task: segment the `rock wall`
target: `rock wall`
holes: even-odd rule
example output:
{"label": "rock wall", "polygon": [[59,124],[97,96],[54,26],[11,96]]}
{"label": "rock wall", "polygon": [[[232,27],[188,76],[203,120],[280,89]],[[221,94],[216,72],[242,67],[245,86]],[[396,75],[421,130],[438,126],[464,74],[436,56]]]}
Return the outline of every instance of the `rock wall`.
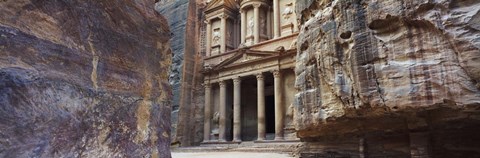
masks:
{"label": "rock wall", "polygon": [[169,44],[170,33],[165,19],[155,12],[153,1],[131,0],[108,1],[86,0],[54,0],[50,1],[6,0],[0,2],[0,57],[0,157],[166,157],[170,157],[169,147],[171,99],[171,92],[167,73],[171,63],[171,55]]}
{"label": "rock wall", "polygon": [[189,5],[189,0],[164,0],[156,3],[155,6],[155,10],[164,16],[167,20],[169,24],[172,33],[172,37],[170,42],[173,56],[171,69],[170,72],[169,81],[172,86],[173,99],[172,102],[172,115],[171,119],[172,129],[172,136],[171,134],[172,139],[176,139],[176,131],[178,119],[179,108],[181,93],[182,85],[182,76],[183,70],[184,56],[185,44],[191,44],[186,42],[185,38],[187,18],[187,14],[189,10],[188,3]]}
{"label": "rock wall", "polygon": [[298,21],[302,24],[297,47],[296,81],[295,85],[298,91],[295,97],[295,124],[298,136],[306,143],[304,149],[323,153],[316,153],[321,155],[330,152],[354,157],[377,156],[404,157],[467,157],[480,154],[478,150],[480,137],[476,136],[480,129],[480,63],[480,2],[475,0],[297,0],[296,9]]}
{"label": "rock wall", "polygon": [[204,88],[202,84],[204,83],[202,71],[203,69],[203,59],[205,55],[204,41],[205,37],[204,10],[205,4],[204,0],[189,0],[185,35],[188,39],[184,46],[184,59],[182,77],[181,82],[182,82],[179,107],[176,136],[173,140],[174,143],[177,143],[182,146],[188,146],[199,145],[203,138],[204,96]]}

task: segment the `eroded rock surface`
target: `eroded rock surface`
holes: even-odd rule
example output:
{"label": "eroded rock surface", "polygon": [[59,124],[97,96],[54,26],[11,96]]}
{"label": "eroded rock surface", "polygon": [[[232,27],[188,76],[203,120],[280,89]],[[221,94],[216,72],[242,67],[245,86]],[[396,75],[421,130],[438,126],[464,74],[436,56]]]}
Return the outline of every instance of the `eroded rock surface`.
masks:
{"label": "eroded rock surface", "polygon": [[0,157],[170,157],[169,149],[170,105],[171,94],[167,73],[172,60],[168,41],[171,36],[166,22],[154,9],[154,1],[131,0],[109,1],[83,0],[59,0],[49,1],[8,0],[0,2],[0,55]]}
{"label": "eroded rock surface", "polygon": [[[429,145],[427,155],[442,157],[479,154],[477,150],[468,147],[480,145],[471,140],[480,140],[474,133],[479,131],[480,84],[480,2],[475,0],[381,0],[297,0],[296,9],[297,19],[303,23],[298,40],[298,49],[296,71],[296,87],[299,91],[296,96],[295,119],[299,137],[306,141],[311,141],[338,136],[366,136],[354,143],[368,144],[372,132],[419,131],[429,133],[426,137],[434,142]],[[413,140],[406,142],[411,149],[415,144],[415,136],[407,132],[406,136],[401,134],[394,140]],[[385,156],[389,149],[375,147],[388,145],[373,142],[370,147],[377,149],[373,154],[383,150]],[[389,153],[398,156],[406,153],[403,151]],[[415,152],[407,148],[408,155],[413,157]],[[353,146],[353,151],[358,152],[358,146]],[[383,135],[377,133],[376,140]]]}
{"label": "eroded rock surface", "polygon": [[187,42],[192,41],[191,38],[187,41],[185,39],[186,28],[187,18],[187,14],[189,10],[189,0],[163,0],[155,3],[155,10],[164,16],[167,20],[169,24],[171,32],[173,33],[171,40],[171,47],[173,56],[171,70],[169,77],[170,84],[172,85],[172,93],[173,93],[171,121],[172,127],[172,134],[171,136],[174,141],[176,137],[176,131],[179,111],[180,97],[181,97],[182,81],[184,57],[184,49],[186,44],[192,45]]}

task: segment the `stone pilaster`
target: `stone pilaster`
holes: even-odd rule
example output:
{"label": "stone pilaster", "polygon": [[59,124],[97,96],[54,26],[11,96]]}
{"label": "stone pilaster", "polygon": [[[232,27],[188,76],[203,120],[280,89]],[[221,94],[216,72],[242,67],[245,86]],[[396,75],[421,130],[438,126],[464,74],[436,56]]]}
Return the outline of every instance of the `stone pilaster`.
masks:
{"label": "stone pilaster", "polygon": [[207,24],[206,29],[206,56],[211,56],[211,37],[212,39],[211,34],[212,34],[211,29],[211,22],[210,20],[206,20],[205,23]]}
{"label": "stone pilaster", "polygon": [[274,86],[275,106],[275,140],[283,140],[284,134],[283,128],[284,120],[284,116],[283,112],[284,110],[282,103],[282,94],[281,83],[282,83],[281,79],[282,79],[280,71],[276,70],[277,71],[273,71],[274,81]]}
{"label": "stone pilaster", "polygon": [[266,135],[265,114],[265,94],[264,79],[263,74],[259,74],[256,76],[257,80],[257,107],[258,125],[257,140],[265,140]]}
{"label": "stone pilaster", "polygon": [[241,42],[239,43],[243,43],[241,44],[245,43],[246,29],[246,11],[245,11],[241,9],[240,11],[241,15]]}
{"label": "stone pilaster", "polygon": [[254,44],[255,44],[259,43],[260,39],[260,14],[259,12],[261,4],[259,3],[255,3],[257,4],[253,4],[254,10]]}
{"label": "stone pilaster", "polygon": [[233,79],[234,91],[234,96],[233,111],[234,115],[233,122],[233,142],[241,142],[241,79],[238,77]]}
{"label": "stone pilaster", "polygon": [[203,142],[209,142],[210,140],[211,122],[211,115],[212,117],[211,110],[211,85],[209,82],[205,82],[205,99],[204,116],[204,137]]}
{"label": "stone pilaster", "polygon": [[220,111],[219,126],[219,141],[224,142],[226,141],[226,86],[225,81],[221,81],[219,82],[220,90],[220,103],[219,107]]}
{"label": "stone pilaster", "polygon": [[221,23],[221,38],[220,49],[220,53],[224,53],[226,52],[227,38],[227,22],[228,16],[226,15],[220,15]]}
{"label": "stone pilaster", "polygon": [[273,0],[273,15],[274,13],[273,18],[274,18],[273,20],[273,24],[274,38],[276,38],[280,37],[280,15],[279,0]]}

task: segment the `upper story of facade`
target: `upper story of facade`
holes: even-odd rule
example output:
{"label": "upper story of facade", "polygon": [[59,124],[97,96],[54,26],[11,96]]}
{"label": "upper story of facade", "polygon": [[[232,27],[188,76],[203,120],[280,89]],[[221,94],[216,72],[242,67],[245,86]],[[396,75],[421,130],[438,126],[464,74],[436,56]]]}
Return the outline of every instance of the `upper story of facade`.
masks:
{"label": "upper story of facade", "polygon": [[216,65],[235,54],[236,50],[243,48],[254,51],[271,52],[280,47],[282,47],[287,50],[296,46],[292,46],[296,38],[298,27],[294,10],[295,6],[295,0],[210,0],[207,4],[205,12],[206,32],[205,40],[206,46],[206,51],[205,66],[211,66]]}

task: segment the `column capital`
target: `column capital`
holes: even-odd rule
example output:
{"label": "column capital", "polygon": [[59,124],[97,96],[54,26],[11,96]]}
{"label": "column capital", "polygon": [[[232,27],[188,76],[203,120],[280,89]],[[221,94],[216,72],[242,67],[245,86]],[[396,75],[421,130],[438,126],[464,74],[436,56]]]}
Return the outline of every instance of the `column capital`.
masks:
{"label": "column capital", "polygon": [[281,76],[281,72],[278,70],[273,70],[272,73],[275,78],[277,78]]}
{"label": "column capital", "polygon": [[211,20],[209,19],[205,20],[204,19],[204,23],[209,24],[211,24]]}
{"label": "column capital", "polygon": [[225,19],[225,20],[229,18],[230,18],[230,16],[226,14],[222,14],[218,16],[220,19]]}
{"label": "column capital", "polygon": [[225,87],[226,85],[224,80],[220,80],[222,81],[219,81],[219,86],[221,87]]}
{"label": "column capital", "polygon": [[255,8],[258,8],[263,4],[259,3],[254,3],[251,5]]}
{"label": "column capital", "polygon": [[239,9],[239,13],[242,13],[240,14],[246,13],[243,9]]}
{"label": "column capital", "polygon": [[203,85],[205,88],[211,88],[211,86],[210,82],[204,82]]}
{"label": "column capital", "polygon": [[264,77],[263,73],[260,73],[256,75],[257,80],[263,80],[264,78]]}
{"label": "column capital", "polygon": [[236,84],[240,84],[241,82],[241,78],[240,77],[237,77],[233,78],[233,83]]}

